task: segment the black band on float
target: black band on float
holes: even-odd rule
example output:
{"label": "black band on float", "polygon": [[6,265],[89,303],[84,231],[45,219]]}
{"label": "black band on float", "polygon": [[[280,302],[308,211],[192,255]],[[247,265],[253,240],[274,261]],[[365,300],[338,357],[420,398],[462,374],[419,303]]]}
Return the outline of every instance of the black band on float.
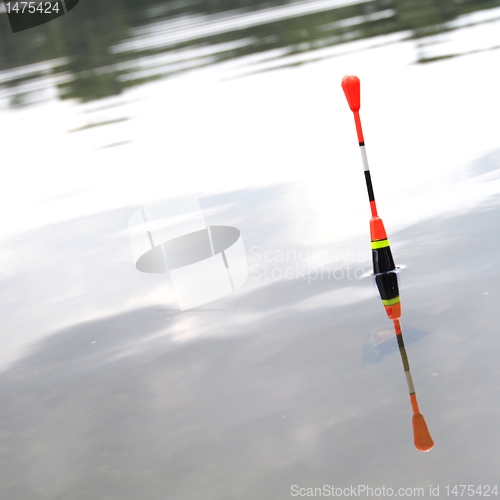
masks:
{"label": "black band on float", "polygon": [[377,249],[372,249],[372,253],[373,267],[374,274],[385,273],[390,272],[395,270],[396,268],[392,255],[391,251],[389,246]]}
{"label": "black band on float", "polygon": [[374,201],[374,193],[371,178],[370,172],[369,170],[365,170],[364,172],[365,178],[366,183],[368,192],[369,200],[370,201]]}
{"label": "black band on float", "polygon": [[382,300],[390,300],[395,298],[399,296],[399,289],[397,275],[394,271],[387,273],[375,275],[375,281]]}

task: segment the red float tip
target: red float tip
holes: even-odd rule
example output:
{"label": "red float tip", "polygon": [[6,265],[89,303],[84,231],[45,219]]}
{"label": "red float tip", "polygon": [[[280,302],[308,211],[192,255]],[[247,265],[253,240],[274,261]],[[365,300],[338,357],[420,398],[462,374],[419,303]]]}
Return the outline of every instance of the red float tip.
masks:
{"label": "red float tip", "polygon": [[354,75],[346,75],[342,80],[341,84],[349,105],[350,109],[355,112],[359,111],[360,107],[360,81],[358,77]]}

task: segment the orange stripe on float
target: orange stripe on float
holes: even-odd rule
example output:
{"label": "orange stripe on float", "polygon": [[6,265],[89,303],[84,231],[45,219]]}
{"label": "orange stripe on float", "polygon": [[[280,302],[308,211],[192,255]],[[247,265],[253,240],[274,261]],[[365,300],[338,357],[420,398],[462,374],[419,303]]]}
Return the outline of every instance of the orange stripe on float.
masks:
{"label": "orange stripe on float", "polygon": [[361,123],[359,113],[358,111],[353,111],[354,115],[356,129],[359,143],[364,143],[364,139],[363,134]]}
{"label": "orange stripe on float", "polygon": [[399,319],[396,319],[393,321],[396,334],[398,335],[402,334],[401,328],[400,324]]}
{"label": "orange stripe on float", "polygon": [[[401,304],[399,301],[399,303],[389,306],[384,306],[384,307],[389,318],[394,321],[398,320],[401,316]],[[398,334],[401,334],[401,329],[399,326],[399,332]],[[399,321],[398,324],[399,325]]]}
{"label": "orange stripe on float", "polygon": [[[371,241],[382,240],[387,239],[387,235],[381,218],[377,216],[373,216],[370,221],[370,231]],[[372,211],[373,213],[373,208]]]}
{"label": "orange stripe on float", "polygon": [[410,395],[410,399],[412,407],[414,414],[416,414],[420,413],[415,393],[411,394]]}

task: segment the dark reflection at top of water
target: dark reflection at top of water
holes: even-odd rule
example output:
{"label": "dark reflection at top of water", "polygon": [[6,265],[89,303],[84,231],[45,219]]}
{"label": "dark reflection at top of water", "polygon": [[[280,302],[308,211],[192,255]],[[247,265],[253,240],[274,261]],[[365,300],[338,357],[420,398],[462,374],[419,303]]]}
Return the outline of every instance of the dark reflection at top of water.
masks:
{"label": "dark reflection at top of water", "polygon": [[256,53],[278,51],[281,56],[301,53],[346,42],[390,33],[411,31],[413,37],[420,38],[452,29],[450,22],[463,14],[500,5],[498,0],[425,1],[403,0],[317,0],[305,3],[290,3],[278,0],[268,2],[259,0],[189,1],[124,0],[115,2],[87,0],[68,14],[47,24],[12,35],[5,14],[0,16],[0,84],[11,105],[22,105],[52,97],[51,88],[56,85],[60,99],[73,98],[84,102],[119,94],[130,87],[197,67]]}

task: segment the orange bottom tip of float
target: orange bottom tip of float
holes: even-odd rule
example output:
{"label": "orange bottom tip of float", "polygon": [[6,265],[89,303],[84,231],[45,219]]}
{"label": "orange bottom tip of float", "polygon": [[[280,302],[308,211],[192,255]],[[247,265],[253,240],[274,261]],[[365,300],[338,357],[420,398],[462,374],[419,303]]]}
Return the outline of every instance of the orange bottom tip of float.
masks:
{"label": "orange bottom tip of float", "polygon": [[430,434],[428,429],[424,418],[422,414],[418,413],[413,415],[412,422],[414,433],[414,442],[415,446],[419,451],[426,452],[430,451],[434,446],[434,442]]}

